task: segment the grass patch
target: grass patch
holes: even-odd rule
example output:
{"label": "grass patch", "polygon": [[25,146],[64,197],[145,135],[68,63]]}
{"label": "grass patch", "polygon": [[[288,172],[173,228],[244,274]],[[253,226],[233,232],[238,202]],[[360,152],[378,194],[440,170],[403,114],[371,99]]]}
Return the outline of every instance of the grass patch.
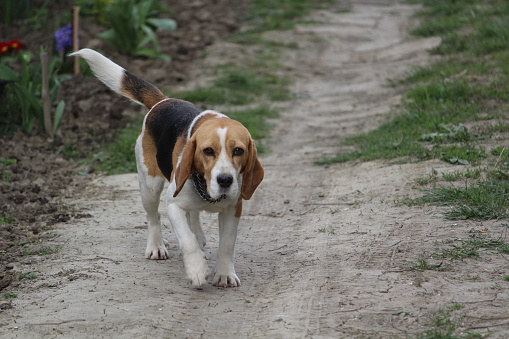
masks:
{"label": "grass patch", "polygon": [[436,153],[440,154],[440,159],[446,162],[453,164],[468,165],[472,164],[475,165],[479,163],[483,159],[487,157],[485,152],[483,148],[469,145],[460,146],[454,145],[452,146],[445,146],[439,147],[436,151]]}
{"label": "grass patch", "polygon": [[431,270],[441,270],[443,269],[442,265],[443,263],[442,262],[438,264],[432,264],[428,263],[428,261],[424,259],[422,259],[417,263],[412,266],[412,269],[420,271]]}
{"label": "grass patch", "polygon": [[10,217],[8,217],[4,215],[0,214],[0,224],[13,224],[14,222],[14,220]]}
{"label": "grass patch", "polygon": [[240,122],[249,130],[251,134],[254,139],[262,139],[268,137],[272,126],[268,120],[268,119],[272,118],[276,118],[279,116],[279,112],[277,110],[273,109],[266,105],[262,105],[251,109],[237,110],[233,110],[225,111],[225,114],[234,119]]}
{"label": "grass patch", "polygon": [[48,255],[56,253],[58,253],[60,249],[59,247],[53,247],[47,246],[42,248],[36,249],[27,249],[22,252],[25,255],[37,255],[41,256]]}
{"label": "grass patch", "polygon": [[19,275],[19,279],[24,280],[34,280],[38,278],[38,276],[34,273],[22,273]]}
{"label": "grass patch", "polygon": [[93,156],[90,160],[93,167],[97,170],[106,172],[109,175],[137,172],[134,148],[138,135],[140,129],[143,121],[143,117],[139,117],[134,119],[128,126],[120,130],[116,140],[106,147],[99,150]]}
{"label": "grass patch", "polygon": [[326,8],[327,5],[332,3],[332,0],[294,0],[290,1],[286,0],[254,0],[251,6],[251,9],[245,20],[248,24],[248,30],[238,34],[234,38],[235,42],[248,44],[259,43],[260,39],[260,34],[267,31],[278,30],[288,30],[294,28],[297,23],[303,23],[302,17],[309,14],[314,9]]}
{"label": "grass patch", "polygon": [[456,245],[452,245],[452,247],[441,251],[440,257],[444,258],[448,258],[452,260],[462,260],[466,258],[479,258],[483,251],[486,253],[502,253],[506,254],[509,253],[509,244],[501,237],[497,239],[492,239],[478,235],[473,235],[467,239],[461,240],[460,244]]}
{"label": "grass patch", "polygon": [[[461,150],[468,143],[488,139],[495,129],[484,129],[481,135],[474,134],[465,127],[464,123],[484,119],[503,118],[509,99],[509,66],[506,61],[509,56],[509,32],[508,17],[509,7],[505,1],[499,0],[482,1],[477,0],[439,1],[422,0],[413,2],[423,4],[423,9],[419,14],[422,23],[412,33],[419,36],[441,36],[443,40],[442,44],[435,52],[444,55],[444,60],[427,67],[417,67],[404,79],[392,83],[397,86],[403,84],[412,87],[405,93],[401,111],[395,114],[377,129],[368,133],[346,139],[343,144],[355,149],[351,152],[320,160],[317,164],[328,164],[356,160],[394,159],[400,157],[407,161],[424,160],[438,157],[445,161],[467,159],[464,154],[448,156],[441,154]],[[509,128],[505,122],[499,122],[498,128],[506,132]],[[475,146],[470,146],[469,155],[473,155]],[[465,144],[461,145],[440,145],[452,143]],[[478,151],[476,157],[484,158]]]}
{"label": "grass patch", "polygon": [[269,101],[278,101],[287,100],[292,97],[288,89],[289,80],[266,71],[261,73],[254,69],[243,69],[230,65],[224,69],[215,81],[210,86],[197,88],[193,90],[179,92],[169,93],[169,97],[175,97],[195,103],[201,103],[217,105],[244,105],[252,103],[256,100]]}
{"label": "grass patch", "polygon": [[4,294],[3,293],[3,297],[6,299],[11,299],[16,298],[19,296],[16,293],[12,292],[8,292]]}
{"label": "grass patch", "polygon": [[432,329],[428,330],[425,334],[417,337],[420,339],[465,339],[484,338],[484,336],[476,332],[470,331],[459,331],[462,316],[456,313],[465,307],[459,303],[455,303],[447,308],[440,309],[432,319],[431,322]]}
{"label": "grass patch", "polygon": [[440,206],[448,205],[452,207],[444,214],[448,219],[455,220],[473,219],[478,220],[503,219],[508,218],[509,200],[509,181],[504,179],[491,178],[487,180],[474,182],[472,185],[465,181],[465,186],[459,187],[452,186],[446,187],[435,187],[424,191],[424,196],[413,199],[401,199],[400,202],[409,206],[413,206],[425,204],[430,204]]}

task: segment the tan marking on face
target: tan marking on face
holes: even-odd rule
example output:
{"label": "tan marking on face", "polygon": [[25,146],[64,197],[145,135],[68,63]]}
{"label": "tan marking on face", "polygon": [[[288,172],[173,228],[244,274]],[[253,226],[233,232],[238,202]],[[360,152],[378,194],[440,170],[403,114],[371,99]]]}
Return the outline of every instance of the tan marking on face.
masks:
{"label": "tan marking on face", "polygon": [[[211,172],[216,163],[221,152],[225,152],[225,155],[232,164],[235,169],[240,173],[247,162],[248,154],[249,150],[247,148],[251,137],[248,131],[243,125],[236,121],[231,119],[214,117],[200,123],[199,127],[195,133],[197,144],[195,156],[195,167],[197,172],[201,174],[209,181]],[[223,151],[217,129],[226,129],[226,138],[225,143],[226,149]],[[233,154],[235,148],[243,148],[244,154],[235,157]],[[203,152],[207,148],[211,148],[214,152],[214,156],[207,155]]]}
{"label": "tan marking on face", "polygon": [[[228,129],[226,137],[226,141],[227,153],[231,158],[232,163],[235,169],[241,173],[243,172],[248,160],[250,150],[249,147],[251,139],[251,136],[249,132],[243,125],[236,121],[233,121],[232,128]],[[233,155],[236,148],[243,149],[243,155]]]}

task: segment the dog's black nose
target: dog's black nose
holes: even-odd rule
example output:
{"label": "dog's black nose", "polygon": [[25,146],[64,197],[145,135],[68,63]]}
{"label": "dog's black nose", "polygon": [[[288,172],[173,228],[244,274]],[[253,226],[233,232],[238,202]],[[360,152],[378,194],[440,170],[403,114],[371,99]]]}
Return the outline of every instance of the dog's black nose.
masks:
{"label": "dog's black nose", "polygon": [[221,188],[226,188],[230,187],[233,182],[233,176],[232,176],[228,174],[219,174],[217,177],[217,182]]}

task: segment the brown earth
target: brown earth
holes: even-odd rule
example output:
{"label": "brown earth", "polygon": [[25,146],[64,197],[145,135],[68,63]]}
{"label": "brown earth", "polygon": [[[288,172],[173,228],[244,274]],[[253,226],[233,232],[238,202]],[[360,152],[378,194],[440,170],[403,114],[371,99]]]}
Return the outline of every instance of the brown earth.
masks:
{"label": "brown earth", "polygon": [[[509,332],[508,312],[509,286],[502,278],[507,274],[507,259],[500,255],[484,255],[479,258],[444,263],[444,270],[420,271],[411,267],[420,260],[473,234],[481,233],[496,238],[503,232],[501,221],[447,221],[442,214],[446,208],[401,206],[393,202],[401,197],[419,195],[414,181],[430,174],[433,168],[440,173],[455,171],[456,167],[435,160],[417,163],[374,162],[348,163],[326,167],[314,166],[315,159],[338,152],[338,144],[345,137],[373,129],[390,114],[397,111],[401,90],[387,86],[387,80],[401,77],[413,66],[431,62],[427,50],[439,44],[439,39],[412,40],[408,35],[415,7],[395,1],[358,0],[350,2],[347,14],[337,10],[346,1],[309,16],[313,24],[301,25],[288,32],[271,32],[265,36],[274,40],[297,43],[300,49],[288,51],[284,58],[284,71],[294,78],[293,91],[299,99],[279,105],[282,113],[268,142],[273,153],[262,158],[267,175],[253,199],[245,204],[236,250],[236,270],[243,284],[240,288],[222,289],[208,285],[202,291],[192,290],[185,277],[181,256],[162,207],[165,235],[170,242],[170,260],[150,261],[143,257],[146,235],[145,215],[141,206],[135,174],[100,177],[71,193],[64,203],[85,216],[54,225],[47,246],[62,248],[56,254],[22,257],[9,268],[16,273],[36,273],[37,279],[14,285],[8,289],[19,294],[12,302],[14,308],[2,311],[1,336],[7,338],[49,337],[82,338],[96,337],[119,338],[167,337],[375,338],[415,337],[434,327],[435,316],[444,315],[458,327],[457,336],[472,330],[493,338],[505,338]],[[218,43],[208,47],[206,59],[192,65],[189,74],[197,74],[221,60],[240,54],[238,47],[225,43]],[[216,216],[206,214],[204,218],[204,228],[208,238],[206,254],[213,268],[218,241]]]}

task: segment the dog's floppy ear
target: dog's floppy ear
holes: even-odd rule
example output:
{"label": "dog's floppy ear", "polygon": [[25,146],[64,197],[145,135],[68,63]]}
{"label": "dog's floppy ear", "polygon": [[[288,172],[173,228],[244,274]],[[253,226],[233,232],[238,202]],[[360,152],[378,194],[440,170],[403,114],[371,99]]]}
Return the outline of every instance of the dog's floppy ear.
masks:
{"label": "dog's floppy ear", "polygon": [[257,157],[257,151],[253,139],[250,140],[249,149],[248,160],[244,169],[243,174],[241,191],[241,195],[244,200],[249,200],[252,196],[256,189],[263,179],[264,175],[264,170],[260,162]]}
{"label": "dog's floppy ear", "polygon": [[188,179],[190,177],[193,166],[195,153],[196,149],[196,139],[193,137],[187,142],[182,153],[181,159],[176,168],[175,173],[174,180],[176,185],[176,189],[173,195],[174,198],[179,194],[185,183]]}

